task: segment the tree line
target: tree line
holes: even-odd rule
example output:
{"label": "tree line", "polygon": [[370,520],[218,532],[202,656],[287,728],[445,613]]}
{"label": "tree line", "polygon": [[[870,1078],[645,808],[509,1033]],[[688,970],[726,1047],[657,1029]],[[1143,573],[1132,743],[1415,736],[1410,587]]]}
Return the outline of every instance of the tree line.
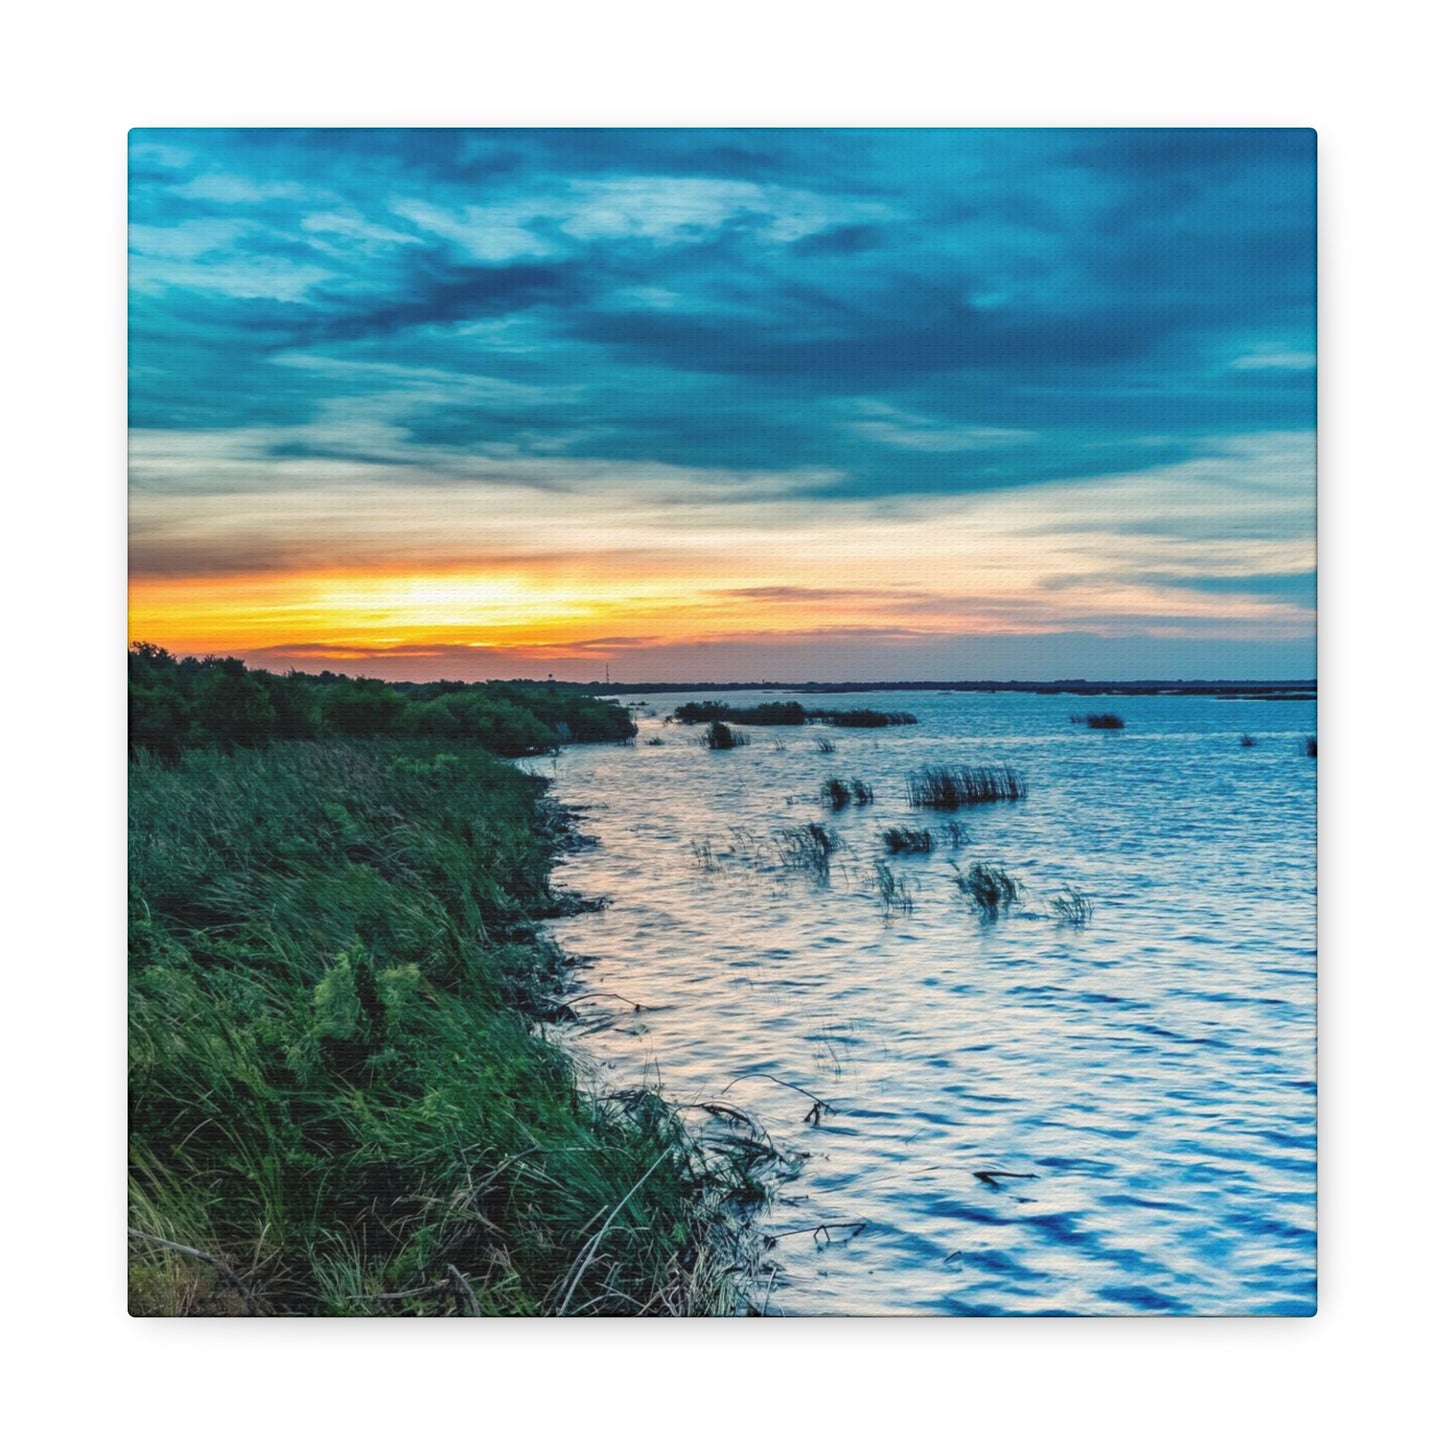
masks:
{"label": "tree line", "polygon": [[326,671],[316,674],[255,670],[233,656],[179,657],[149,642],[136,642],[128,653],[128,714],[130,749],[174,760],[190,747],[255,748],[278,741],[326,738],[410,737],[476,743],[501,756],[516,757],[548,752],[565,742],[622,741],[636,735],[636,726],[622,705],[599,698],[582,685],[527,682],[464,682],[394,683]]}

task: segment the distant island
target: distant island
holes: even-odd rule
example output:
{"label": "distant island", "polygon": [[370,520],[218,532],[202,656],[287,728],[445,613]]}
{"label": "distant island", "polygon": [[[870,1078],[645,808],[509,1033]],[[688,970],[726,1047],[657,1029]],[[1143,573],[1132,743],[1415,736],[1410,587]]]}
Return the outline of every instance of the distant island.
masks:
{"label": "distant island", "polygon": [[1181,680],[1093,681],[1082,679],[1064,679],[1045,682],[1012,680],[808,682],[755,681],[745,682],[597,682],[587,685],[617,694],[666,693],[773,690],[800,693],[832,693],[924,691],[1093,696],[1202,696],[1233,700],[1309,701],[1317,698],[1317,683],[1315,679],[1261,680]]}

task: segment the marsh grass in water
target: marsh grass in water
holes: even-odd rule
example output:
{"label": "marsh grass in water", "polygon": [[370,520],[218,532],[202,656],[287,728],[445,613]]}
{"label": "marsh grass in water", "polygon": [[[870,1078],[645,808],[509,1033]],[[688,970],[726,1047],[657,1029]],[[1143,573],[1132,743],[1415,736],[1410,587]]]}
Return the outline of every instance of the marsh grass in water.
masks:
{"label": "marsh grass in water", "polygon": [[934,836],[929,829],[915,829],[904,827],[890,827],[882,832],[882,843],[889,854],[921,854],[931,852],[935,846]]}
{"label": "marsh grass in water", "polygon": [[899,711],[887,712],[866,708],[855,708],[843,710],[815,710],[809,713],[809,718],[844,728],[867,728],[872,729],[896,726],[916,725],[919,719],[912,713]]}
{"label": "marsh grass in water", "polygon": [[705,749],[718,751],[732,749],[750,744],[750,738],[747,734],[733,730],[724,721],[714,721],[709,724],[700,741]]}
{"label": "marsh grass in water", "polygon": [[839,811],[851,803],[861,806],[873,803],[874,795],[872,787],[856,777],[846,780],[836,777],[830,777],[823,784],[821,790],[823,801],[835,811]]}
{"label": "marsh grass in water", "polygon": [[1050,899],[1050,908],[1058,922],[1076,927],[1083,927],[1091,921],[1094,910],[1093,902],[1088,895],[1069,884],[1063,891]]}
{"label": "marsh grass in water", "polygon": [[1027,797],[1027,787],[1022,777],[1011,767],[962,767],[930,766],[909,774],[907,781],[907,798],[911,806],[947,810],[997,801],[1019,801]]}
{"label": "marsh grass in water", "polygon": [[826,738],[819,738],[815,740],[816,749],[820,754],[829,755],[836,753],[836,744],[832,739]]}
{"label": "marsh grass in water", "polygon": [[186,751],[172,764],[138,753],[130,774],[130,1303],[133,1314],[579,1314],[731,1312],[740,1307],[739,1204],[763,1187],[692,1136],[660,1098],[597,1099],[538,1025],[568,988],[568,961],[534,924],[569,907],[548,880],[561,822],[540,781],[463,744],[444,753],[416,742],[354,741],[281,743],[259,751]]}
{"label": "marsh grass in water", "polygon": [[1125,721],[1119,714],[1110,712],[1093,712],[1082,715],[1075,714],[1070,717],[1072,723],[1082,723],[1090,729],[1099,730],[1119,730],[1125,728]]}
{"label": "marsh grass in water", "polygon": [[1317,758],[1317,740],[1315,736],[1309,736],[1300,743],[1299,748],[1301,755],[1310,758]]}
{"label": "marsh grass in water", "polygon": [[815,823],[810,823],[778,830],[773,836],[779,861],[784,868],[809,874],[816,882],[823,883],[829,881],[833,860],[842,846],[838,832]]}
{"label": "marsh grass in water", "polygon": [[751,706],[737,706],[718,701],[683,703],[671,715],[673,721],[684,724],[692,724],[718,722],[776,726],[800,726],[808,722],[808,714],[800,702],[769,702]]}
{"label": "marsh grass in water", "polygon": [[1021,885],[999,865],[974,862],[966,873],[953,864],[954,881],[959,890],[983,918],[993,919],[1016,904],[1024,891]]}
{"label": "marsh grass in water", "polygon": [[900,913],[911,913],[914,908],[914,897],[906,882],[887,863],[876,861],[874,867],[874,880],[880,904],[885,917]]}

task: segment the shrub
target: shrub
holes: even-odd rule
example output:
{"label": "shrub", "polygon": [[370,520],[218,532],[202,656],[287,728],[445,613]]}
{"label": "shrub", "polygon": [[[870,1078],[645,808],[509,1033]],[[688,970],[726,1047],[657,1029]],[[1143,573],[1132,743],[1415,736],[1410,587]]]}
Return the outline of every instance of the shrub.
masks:
{"label": "shrub", "polygon": [[691,702],[680,705],[672,715],[674,721],[685,724],[694,724],[716,721],[775,726],[801,726],[806,722],[808,715],[800,702],[771,702],[748,706],[736,706],[717,701],[699,703]]}
{"label": "shrub", "polygon": [[730,750],[736,747],[746,745],[751,741],[746,734],[734,731],[723,721],[712,721],[706,730],[701,740],[704,747],[710,750]]}

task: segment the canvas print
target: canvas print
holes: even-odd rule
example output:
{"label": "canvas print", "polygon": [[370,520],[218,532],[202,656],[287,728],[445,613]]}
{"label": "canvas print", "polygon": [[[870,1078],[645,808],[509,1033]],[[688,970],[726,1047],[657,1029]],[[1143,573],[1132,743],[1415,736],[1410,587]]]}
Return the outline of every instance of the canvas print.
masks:
{"label": "canvas print", "polygon": [[1315,133],[1305,129],[149,130],[129,135],[129,1306],[137,1316],[1299,1315],[1316,1307]]}

